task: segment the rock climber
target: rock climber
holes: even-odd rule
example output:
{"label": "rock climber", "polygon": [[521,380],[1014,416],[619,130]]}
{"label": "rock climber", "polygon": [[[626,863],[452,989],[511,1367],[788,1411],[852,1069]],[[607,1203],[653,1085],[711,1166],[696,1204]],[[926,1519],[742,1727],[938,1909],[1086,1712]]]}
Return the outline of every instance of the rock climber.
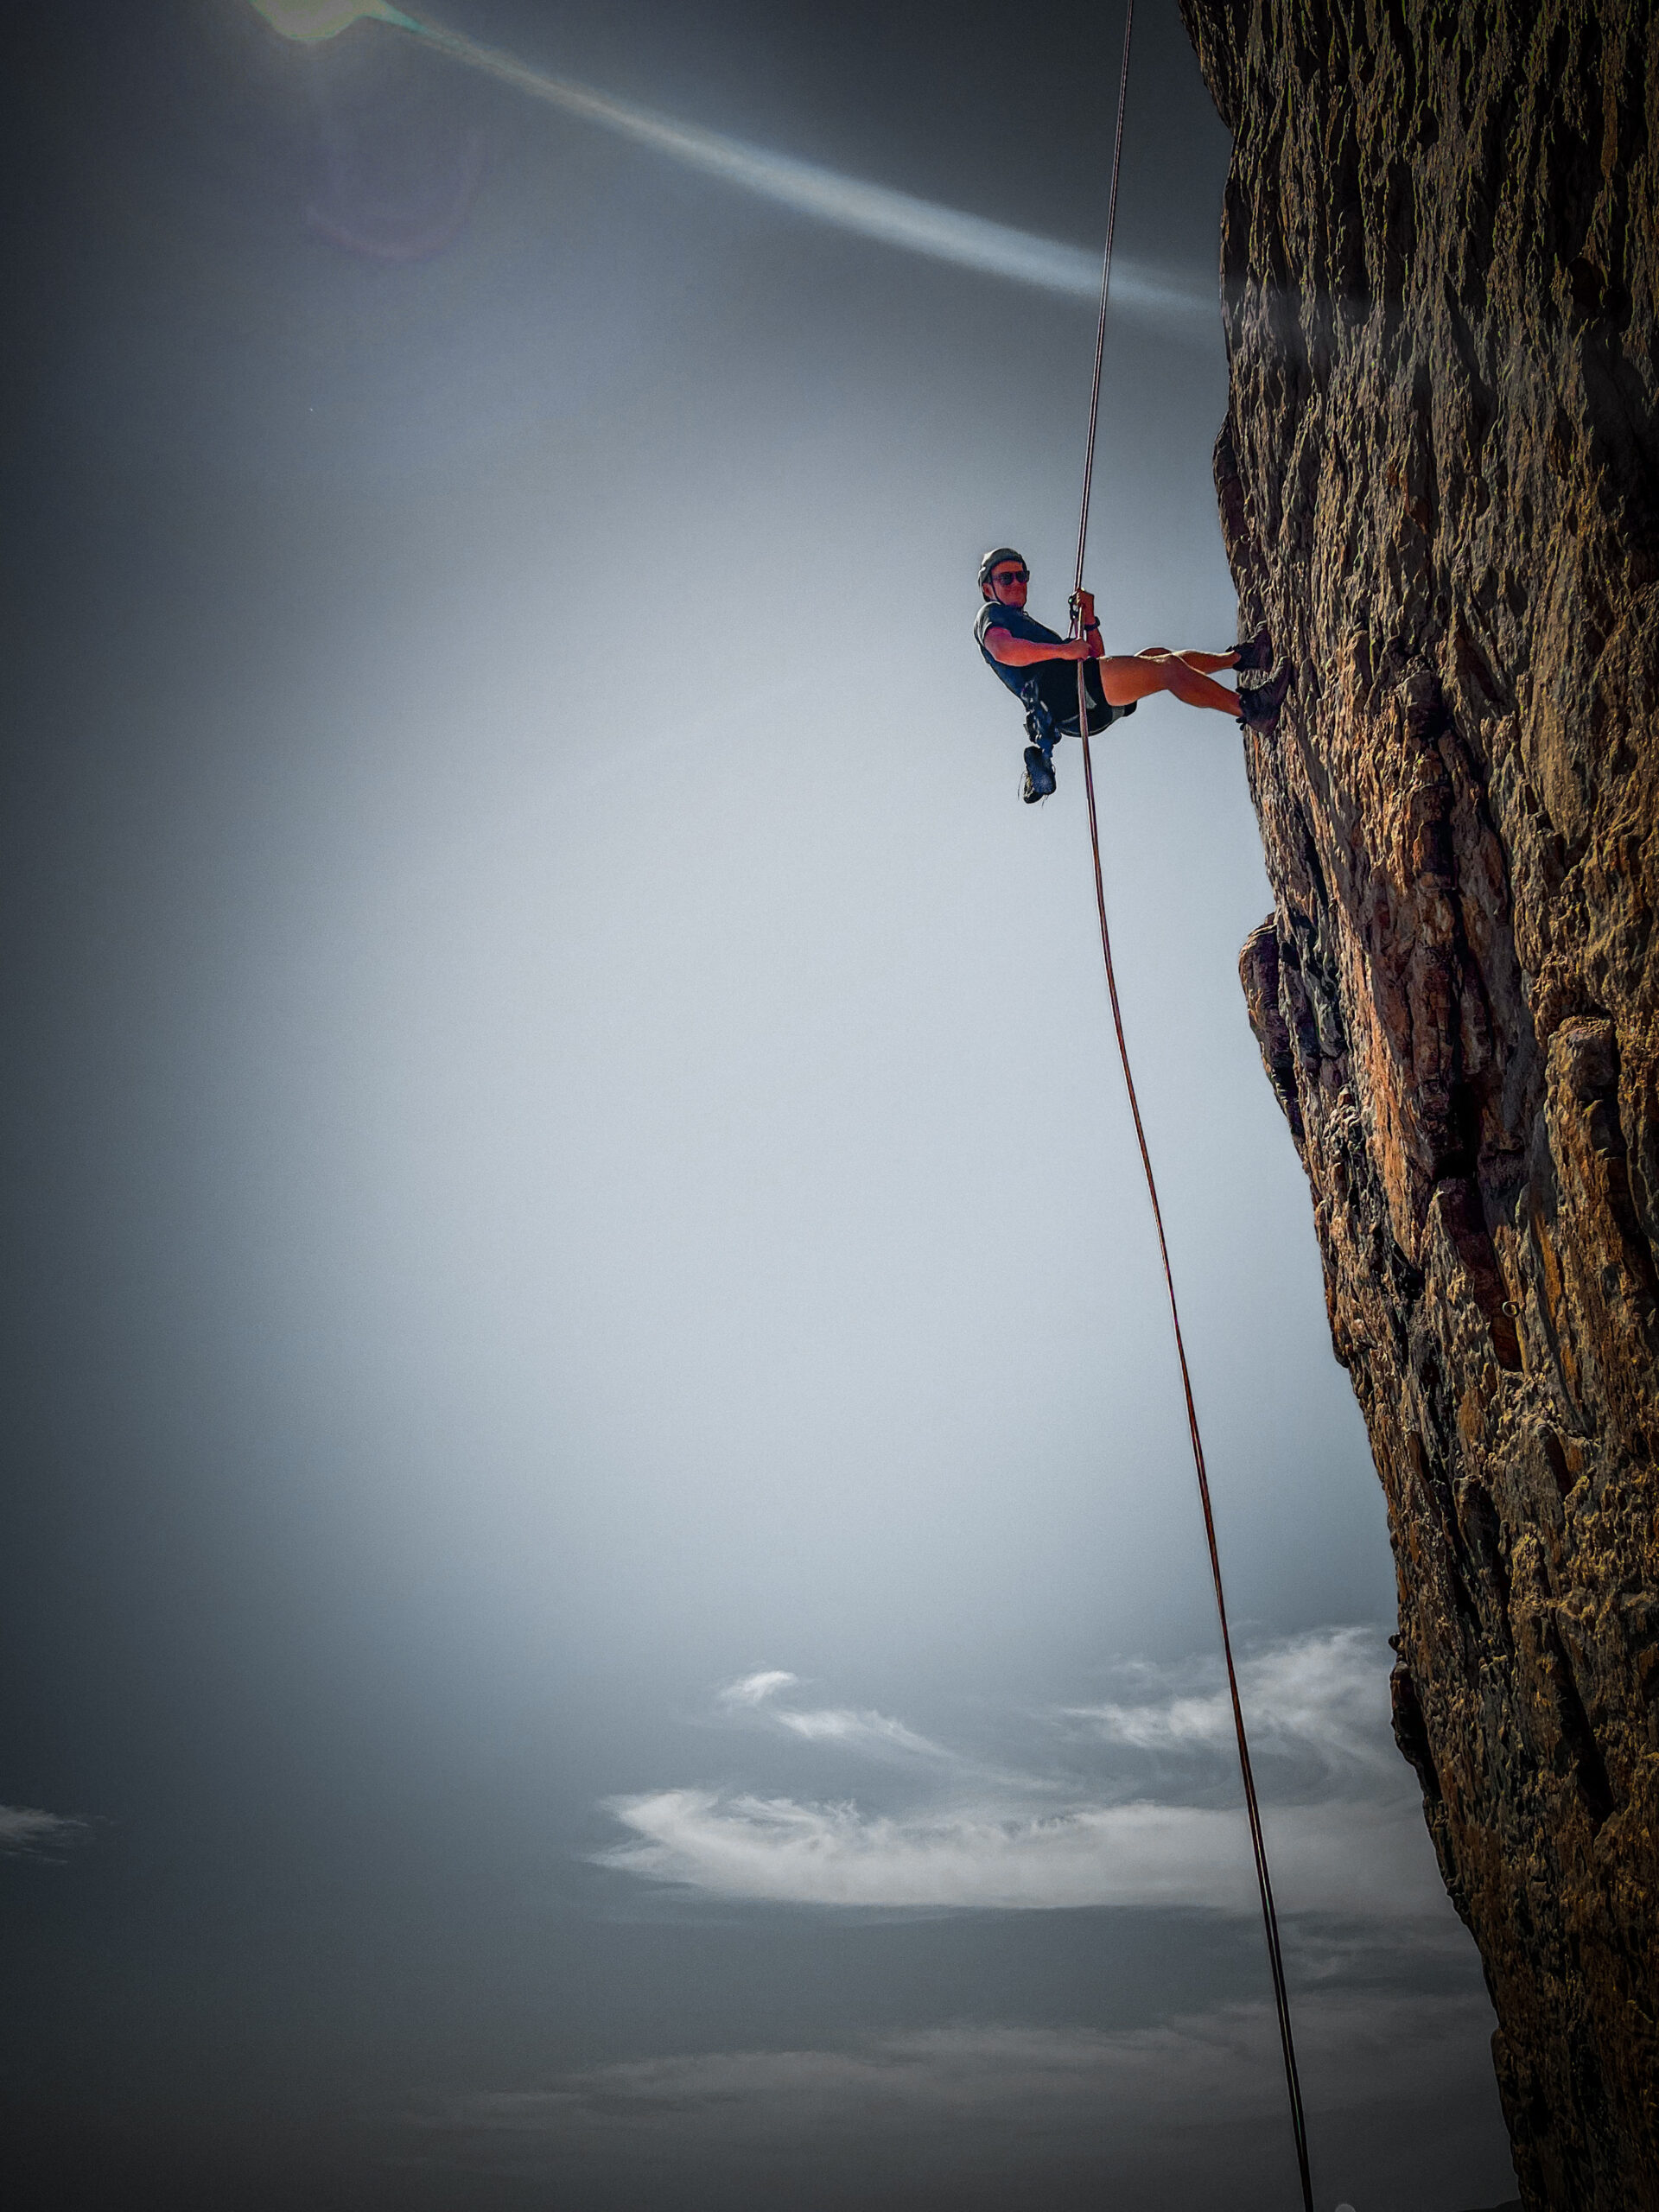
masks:
{"label": "rock climber", "polygon": [[1033,804],[1056,790],[1052,751],[1061,736],[1079,733],[1076,664],[1083,662],[1091,736],[1133,710],[1141,698],[1165,690],[1188,704],[1229,713],[1243,727],[1271,734],[1289,685],[1291,668],[1253,689],[1231,690],[1211,680],[1216,671],[1261,671],[1272,666],[1272,645],[1266,630],[1224,653],[1173,652],[1162,646],[1147,647],[1136,656],[1105,655],[1090,594],[1078,594],[1082,635],[1065,640],[1026,613],[1030,570],[1018,550],[1003,545],[986,554],[977,573],[984,602],[976,623],[976,639],[988,665],[1027,708],[1024,800]]}

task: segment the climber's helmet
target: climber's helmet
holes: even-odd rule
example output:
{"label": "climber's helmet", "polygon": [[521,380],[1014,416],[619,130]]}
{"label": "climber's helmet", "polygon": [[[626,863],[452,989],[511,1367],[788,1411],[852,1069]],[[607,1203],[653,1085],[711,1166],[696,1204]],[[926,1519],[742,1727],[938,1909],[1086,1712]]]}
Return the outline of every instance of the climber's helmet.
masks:
{"label": "climber's helmet", "polygon": [[993,597],[992,580],[994,573],[1000,568],[1010,563],[1016,564],[1023,573],[1027,568],[1023,556],[1016,549],[1001,545],[986,553],[979,565],[977,577],[984,598],[989,601]]}

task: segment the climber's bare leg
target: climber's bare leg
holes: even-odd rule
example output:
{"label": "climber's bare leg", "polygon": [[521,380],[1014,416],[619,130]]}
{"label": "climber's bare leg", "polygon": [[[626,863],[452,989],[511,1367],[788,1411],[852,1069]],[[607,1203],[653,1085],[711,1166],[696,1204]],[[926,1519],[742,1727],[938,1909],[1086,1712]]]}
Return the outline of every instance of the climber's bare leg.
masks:
{"label": "climber's bare leg", "polygon": [[1174,653],[1161,645],[1142,649],[1137,658],[1172,658],[1179,659],[1194,671],[1207,674],[1230,670],[1236,666],[1238,659],[1238,647],[1222,653],[1211,653],[1195,651]]}
{"label": "climber's bare leg", "polygon": [[1124,706],[1165,690],[1188,704],[1226,713],[1236,719],[1240,711],[1236,693],[1213,682],[1208,674],[1191,664],[1196,660],[1206,662],[1212,667],[1225,668],[1234,665],[1231,655],[1177,655],[1154,648],[1136,656],[1108,656],[1097,663],[1103,696],[1111,706]]}

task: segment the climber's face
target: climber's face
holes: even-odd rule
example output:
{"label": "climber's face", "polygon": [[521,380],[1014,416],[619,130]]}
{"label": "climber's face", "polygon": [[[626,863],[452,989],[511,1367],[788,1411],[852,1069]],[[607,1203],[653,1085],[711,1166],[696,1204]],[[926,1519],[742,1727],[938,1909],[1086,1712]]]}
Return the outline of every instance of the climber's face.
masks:
{"label": "climber's face", "polygon": [[992,572],[989,579],[992,597],[1000,604],[1016,608],[1023,608],[1027,601],[1030,574],[1020,562],[1001,563]]}

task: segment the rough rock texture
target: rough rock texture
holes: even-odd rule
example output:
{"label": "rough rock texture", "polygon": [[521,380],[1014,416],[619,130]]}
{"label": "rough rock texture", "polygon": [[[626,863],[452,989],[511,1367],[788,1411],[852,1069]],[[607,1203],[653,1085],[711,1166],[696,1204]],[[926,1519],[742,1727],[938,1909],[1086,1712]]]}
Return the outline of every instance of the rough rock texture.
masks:
{"label": "rough rock texture", "polygon": [[1265,620],[1301,671],[1277,739],[1248,743],[1275,905],[1240,963],[1252,1020],[1311,1183],[1337,1357],[1351,1370],[1387,1497],[1401,1591],[1395,1731],[1417,1773],[1447,1887],[1480,1945],[1499,2018],[1496,2063],[1527,2205],[1634,2212],[1659,2209],[1659,424],[1656,419],[1659,13],[1653,1],[1181,0],[1209,84],[1236,137],[1222,247],[1231,404],[1216,459],[1224,530],[1247,629]]}

